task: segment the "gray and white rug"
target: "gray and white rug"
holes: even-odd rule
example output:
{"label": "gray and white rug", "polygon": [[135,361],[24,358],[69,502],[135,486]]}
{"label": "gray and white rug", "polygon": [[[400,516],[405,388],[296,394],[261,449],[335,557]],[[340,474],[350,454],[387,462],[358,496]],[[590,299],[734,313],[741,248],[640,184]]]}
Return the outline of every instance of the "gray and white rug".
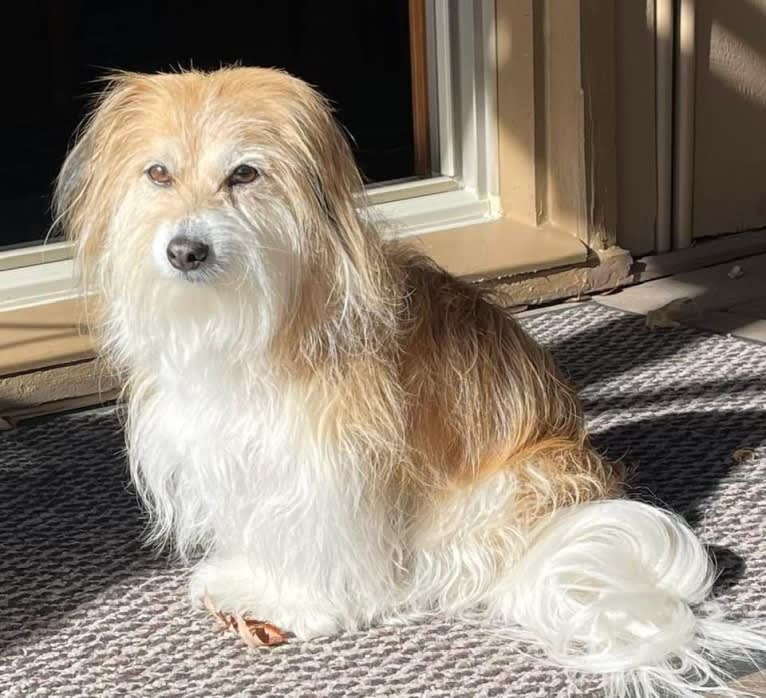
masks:
{"label": "gray and white rug", "polygon": [[[105,410],[45,418],[0,436],[0,694],[7,696],[448,696],[578,696],[592,694],[593,682],[573,683],[520,646],[467,626],[442,622],[344,635],[329,641],[290,645],[266,651],[247,650],[235,637],[218,633],[209,617],[186,606],[184,572],[141,546],[143,519],[127,479],[118,422]],[[656,499],[687,517],[711,545],[725,571],[718,585],[723,600],[741,616],[766,616],[766,347],[686,329],[648,331],[642,319],[590,303],[524,318],[526,328],[552,349],[568,373],[579,384],[597,446],[635,466],[634,496]]]}

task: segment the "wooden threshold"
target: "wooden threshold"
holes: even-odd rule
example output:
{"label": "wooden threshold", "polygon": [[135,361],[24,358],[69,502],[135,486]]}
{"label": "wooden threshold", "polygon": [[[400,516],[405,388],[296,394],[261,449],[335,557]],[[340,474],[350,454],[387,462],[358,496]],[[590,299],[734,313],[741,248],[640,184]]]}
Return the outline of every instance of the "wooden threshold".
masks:
{"label": "wooden threshold", "polygon": [[93,357],[92,341],[82,322],[83,315],[80,300],[71,299],[12,310],[0,312],[0,376],[25,372],[50,366],[71,363]]}
{"label": "wooden threshold", "polygon": [[[97,359],[91,357],[79,361],[44,367],[9,375],[0,376],[0,420],[11,425],[18,420],[52,412],[99,404],[115,399],[120,389],[120,379],[108,371]],[[5,425],[0,424],[0,430]]]}
{"label": "wooden threshold", "polygon": [[684,249],[652,255],[637,258],[634,265],[635,282],[641,282],[664,277],[726,262],[732,260],[759,254],[766,253],[766,229],[723,235],[713,238],[695,240],[691,246]]}
{"label": "wooden threshold", "polygon": [[19,422],[43,416],[64,412],[69,412],[84,409],[110,406],[115,404],[120,391],[115,389],[100,393],[90,394],[46,402],[16,409],[6,413],[5,417],[0,417],[0,432],[14,429]]}

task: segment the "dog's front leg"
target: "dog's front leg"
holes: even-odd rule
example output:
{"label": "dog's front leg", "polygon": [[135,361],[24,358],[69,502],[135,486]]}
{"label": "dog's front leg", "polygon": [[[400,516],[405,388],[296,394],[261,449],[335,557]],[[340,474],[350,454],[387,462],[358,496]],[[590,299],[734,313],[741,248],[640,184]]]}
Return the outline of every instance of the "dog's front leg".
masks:
{"label": "dog's front leg", "polygon": [[217,611],[250,619],[267,622],[303,640],[337,633],[340,629],[349,625],[342,612],[321,589],[312,587],[308,580],[280,577],[278,571],[259,565],[257,560],[250,560],[244,555],[228,555],[214,554],[195,566],[190,583],[190,593],[193,604],[203,606],[205,596]]}

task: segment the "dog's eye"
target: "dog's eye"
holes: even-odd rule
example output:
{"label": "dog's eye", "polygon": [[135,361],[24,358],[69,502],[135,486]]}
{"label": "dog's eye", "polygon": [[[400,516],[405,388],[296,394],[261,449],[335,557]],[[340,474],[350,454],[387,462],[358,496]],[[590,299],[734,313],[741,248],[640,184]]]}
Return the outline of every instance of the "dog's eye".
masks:
{"label": "dog's eye", "polygon": [[229,176],[227,181],[230,186],[249,184],[255,181],[259,177],[259,172],[251,166],[243,164],[234,169]]}
{"label": "dog's eye", "polygon": [[148,176],[152,182],[160,186],[167,186],[172,182],[172,178],[166,167],[160,164],[153,164],[147,171]]}

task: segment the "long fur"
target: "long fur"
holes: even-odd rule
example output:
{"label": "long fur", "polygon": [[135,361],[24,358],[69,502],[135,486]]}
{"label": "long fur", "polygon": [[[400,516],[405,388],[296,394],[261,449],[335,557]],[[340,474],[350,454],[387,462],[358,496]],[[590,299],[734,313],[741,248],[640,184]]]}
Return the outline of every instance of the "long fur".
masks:
{"label": "long fur", "polygon": [[[685,525],[661,511],[620,500],[620,475],[590,447],[578,400],[547,352],[532,341],[487,290],[459,281],[398,242],[384,240],[354,207],[363,187],[348,146],[323,98],[304,83],[278,71],[238,67],[209,73],[114,76],[62,170],[56,194],[60,221],[75,240],[93,322],[105,356],[126,376],[128,445],[133,479],[153,518],[155,540],[171,540],[181,555],[195,559],[191,597],[209,596],[220,609],[269,620],[303,638],[435,613],[520,624],[562,667],[603,674],[611,696],[654,696],[664,687],[683,695],[721,680],[709,655],[765,646],[764,635],[690,610],[710,595],[709,561]],[[207,242],[212,258],[193,276],[173,270],[164,253],[170,238],[181,233]],[[244,162],[261,175],[251,185],[227,186],[227,174]],[[144,173],[157,161],[167,167],[173,183],[159,188]]]}

